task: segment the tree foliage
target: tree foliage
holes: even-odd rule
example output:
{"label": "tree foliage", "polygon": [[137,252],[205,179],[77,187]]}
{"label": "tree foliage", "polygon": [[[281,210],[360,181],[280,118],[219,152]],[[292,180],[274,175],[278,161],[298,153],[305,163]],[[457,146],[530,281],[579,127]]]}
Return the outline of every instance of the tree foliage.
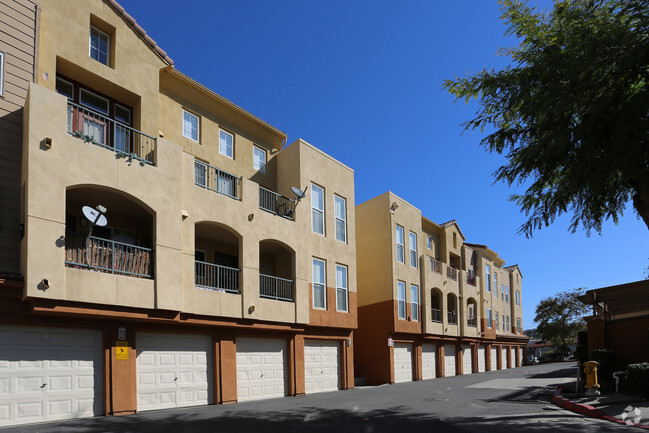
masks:
{"label": "tree foliage", "polygon": [[583,289],[575,289],[571,291],[558,292],[555,296],[544,299],[537,306],[535,320],[538,324],[536,329],[543,339],[548,341],[552,341],[555,345],[564,347],[568,342],[576,340],[577,333],[584,328],[584,321],[582,317],[588,310],[588,307],[580,302],[577,297],[583,294]]}
{"label": "tree foliage", "polygon": [[499,54],[511,57],[511,65],[503,70],[483,70],[471,76],[445,81],[443,86],[458,99],[478,98],[480,106],[475,118],[465,123],[466,129],[483,131],[488,125],[494,130],[480,142],[487,150],[506,155],[507,163],[494,173],[496,181],[526,186],[524,194],[511,197],[529,217],[519,230],[530,238],[535,230],[550,225],[559,214],[572,213],[570,228],[573,233],[581,224],[589,234],[592,229],[601,234],[602,222],[610,218],[616,223],[631,199],[638,214],[649,228],[649,0],[556,0],[550,13],[538,13],[523,0],[501,0],[502,18],[508,25],[508,34],[515,35],[520,42],[517,47],[501,50]]}

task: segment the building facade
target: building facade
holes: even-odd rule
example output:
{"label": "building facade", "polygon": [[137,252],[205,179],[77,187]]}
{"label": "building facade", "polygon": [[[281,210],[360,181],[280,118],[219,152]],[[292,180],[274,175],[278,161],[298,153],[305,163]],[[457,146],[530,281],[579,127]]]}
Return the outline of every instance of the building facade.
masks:
{"label": "building facade", "polygon": [[[10,9],[24,3],[32,28],[32,63],[23,63],[23,99],[1,100],[14,105],[2,115],[16,120],[12,149],[16,155],[9,205],[3,202],[3,210],[23,210],[4,223],[24,227],[20,248],[2,248],[4,263],[19,265],[20,277],[7,273],[0,276],[0,360],[0,376],[7,385],[0,395],[0,426],[105,414],[126,414],[145,410],[224,403],[348,388],[353,387],[353,330],[357,325],[354,172],[302,139],[286,145],[287,135],[178,71],[169,57],[114,0],[42,0],[37,8],[30,2],[11,2]],[[6,94],[13,90],[13,53],[4,53]]]}
{"label": "building facade", "polygon": [[402,382],[509,368],[522,365],[523,350],[528,339],[522,332],[522,275],[517,265],[504,268],[504,260],[486,246],[468,243],[456,220],[439,225],[422,215],[420,210],[390,191],[356,206],[358,291],[358,329],[355,333],[355,374],[370,384]]}

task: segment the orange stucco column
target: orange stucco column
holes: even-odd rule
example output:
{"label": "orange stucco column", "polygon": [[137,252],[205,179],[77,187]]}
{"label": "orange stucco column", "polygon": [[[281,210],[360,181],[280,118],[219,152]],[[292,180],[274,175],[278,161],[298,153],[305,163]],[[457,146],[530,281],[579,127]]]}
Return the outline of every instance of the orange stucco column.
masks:
{"label": "orange stucco column", "polygon": [[222,336],[219,343],[220,361],[220,375],[221,397],[222,404],[228,404],[237,402],[236,366],[236,344],[234,336]]}

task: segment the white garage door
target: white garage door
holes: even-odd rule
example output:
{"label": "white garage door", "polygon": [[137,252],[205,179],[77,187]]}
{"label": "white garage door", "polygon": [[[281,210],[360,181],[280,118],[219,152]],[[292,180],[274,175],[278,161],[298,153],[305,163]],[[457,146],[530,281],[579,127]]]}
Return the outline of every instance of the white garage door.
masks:
{"label": "white garage door", "polygon": [[287,388],[286,381],[287,377],[286,370],[286,341],[277,339],[236,338],[236,362],[238,402],[285,396]]}
{"label": "white garage door", "polygon": [[463,375],[471,374],[472,372],[472,351],[471,346],[466,345],[462,345],[463,357]]}
{"label": "white garage door", "polygon": [[510,364],[511,368],[514,368],[516,366],[515,361],[516,357],[515,352],[516,347],[512,346],[510,348]]}
{"label": "white garage door", "polygon": [[501,365],[502,369],[506,369],[507,367],[507,350],[506,346],[501,346]]}
{"label": "white garage door", "polygon": [[523,353],[524,351],[522,347],[521,347],[519,351],[519,365],[523,366]]}
{"label": "white garage door", "polygon": [[491,348],[491,371],[493,371],[497,370],[497,347],[493,346]]}
{"label": "white garage door", "polygon": [[431,379],[436,377],[436,366],[437,348],[435,344],[422,344],[422,379]]}
{"label": "white garage door", "polygon": [[444,358],[445,372],[444,376],[447,377],[456,375],[456,345],[444,345]]}
{"label": "white garage door", "polygon": [[207,336],[180,334],[164,334],[138,333],[136,337],[136,358],[138,411],[212,404],[213,398],[212,338]]}
{"label": "white garage door", "polygon": [[486,360],[485,355],[486,357],[486,351],[484,346],[479,346],[477,350],[478,350],[477,359],[478,357],[478,372],[485,372],[486,370]]}
{"label": "white garage door", "polygon": [[413,380],[412,356],[413,352],[412,344],[402,343],[395,343],[394,348],[394,353],[395,383],[408,382]]}
{"label": "white garage door", "polygon": [[98,331],[33,327],[0,326],[0,426],[5,426],[99,415],[103,414],[103,366],[102,333]]}
{"label": "white garage door", "polygon": [[327,391],[334,391],[340,389],[340,341],[306,340],[304,349],[305,371],[305,391],[307,394]]}

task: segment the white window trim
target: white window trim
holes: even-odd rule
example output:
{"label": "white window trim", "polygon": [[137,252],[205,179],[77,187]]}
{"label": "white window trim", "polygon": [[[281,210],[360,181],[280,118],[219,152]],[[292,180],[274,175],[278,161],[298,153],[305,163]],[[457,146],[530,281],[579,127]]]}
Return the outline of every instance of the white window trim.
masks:
{"label": "white window trim", "polygon": [[[414,321],[419,321],[419,288],[417,285],[411,284],[411,320]],[[416,292],[417,298],[413,300],[413,289],[417,291]],[[416,313],[416,318],[415,316]]]}
{"label": "white window trim", "polygon": [[111,39],[110,35],[96,27],[91,25],[90,27],[89,42],[89,57],[92,58],[92,30],[96,31],[100,34],[105,36],[107,41],[107,50],[106,54],[107,58],[105,64],[98,60],[93,58],[93,60],[97,61],[102,64],[109,66],[110,62],[111,43]]}
{"label": "white window trim", "polygon": [[432,250],[432,237],[429,235],[427,235],[427,248],[428,250]]}
{"label": "white window trim", "polygon": [[[110,103],[108,99],[93,92],[87,89],[83,88],[79,88],[79,104],[83,106],[87,107],[91,110],[101,113],[107,116],[109,115]],[[82,93],[86,93],[103,100],[106,101],[106,107],[107,107],[105,111],[93,106],[86,104],[88,103],[83,103],[82,98]]]}
{"label": "white window trim", "polygon": [[491,268],[489,265],[485,265],[486,287],[487,292],[491,292]]}
{"label": "white window trim", "polygon": [[517,306],[520,306],[520,291],[516,290],[518,291],[515,291],[516,303]]}
{"label": "white window trim", "polygon": [[[219,131],[219,153],[231,159],[234,159],[235,143],[235,135],[225,130],[220,128]],[[221,133],[228,134],[231,138],[232,145],[231,146],[231,156],[226,153],[222,152],[221,147]]]}
{"label": "white window trim", "polygon": [[[395,228],[396,248],[396,256],[397,262],[406,264],[405,263],[405,247],[404,243],[405,241],[404,228],[401,226],[397,224]],[[401,236],[402,240],[400,244],[398,234],[400,228],[401,230]],[[399,246],[401,246],[401,248],[402,254],[400,258],[399,254]]]}
{"label": "white window trim", "polygon": [[0,52],[0,96],[4,96],[4,81],[5,61],[5,53],[1,51]]}
{"label": "white window trim", "polygon": [[[349,306],[348,285],[348,268],[346,265],[336,264],[336,311],[341,312],[349,312]],[[343,290],[344,292],[346,309],[342,310],[338,308],[338,294],[339,290]],[[345,268],[345,278],[344,287],[339,286],[337,277],[338,273],[338,268]]]}
{"label": "white window trim", "polygon": [[[312,183],[311,184],[312,198],[311,203],[312,213],[311,211],[312,225],[312,232],[320,235],[325,236],[326,231],[325,224],[325,193],[323,188],[316,184]],[[322,199],[322,208],[315,207],[313,201],[313,193],[314,187],[321,191]],[[315,220],[313,219],[314,209],[319,216],[322,223],[322,232],[316,231],[314,224]]]}
{"label": "white window trim", "polygon": [[[334,224],[335,234],[335,238],[339,241],[345,243],[347,242],[347,230],[346,207],[346,199],[338,195],[334,194],[334,213],[335,221],[343,221],[343,231],[342,235],[343,239],[339,239],[338,226],[337,224]],[[336,203],[337,199],[341,201],[343,205],[343,218],[341,218],[335,213]]]}
{"label": "white window trim", "polygon": [[[417,262],[417,237],[416,233],[415,233],[411,231],[409,233],[409,254],[410,266],[416,268],[418,267]],[[414,249],[412,243],[413,239],[414,237]],[[414,263],[413,260],[413,251],[414,253]]]}
{"label": "white window trim", "polygon": [[[397,310],[398,316],[399,319],[403,319],[405,320],[407,315],[406,300],[406,286],[405,282],[401,281],[397,281],[397,292],[398,306]],[[403,311],[403,315],[401,315],[399,306],[402,301],[404,306]],[[403,299],[400,298],[400,295],[399,290],[401,286],[402,284],[403,290]]]}
{"label": "white window trim", "polygon": [[[255,145],[253,145],[253,168],[258,171],[262,173],[266,173],[267,155],[265,150]],[[255,162],[256,160],[255,155],[256,151],[258,151],[262,154],[264,158],[263,163],[261,166],[257,167]]]}
{"label": "white window trim", "polygon": [[487,328],[492,329],[492,318],[493,320],[492,314],[492,310],[488,308],[487,311]]}
{"label": "white window trim", "polygon": [[[326,263],[324,260],[313,258],[312,261],[312,299],[312,308],[320,310],[327,310],[327,304],[326,281]],[[324,281],[321,283],[316,283],[323,286],[323,301],[324,307],[315,307],[315,289],[316,285],[315,276],[314,269],[315,271],[315,262],[319,262],[324,264]]]}
{"label": "white window trim", "polygon": [[498,297],[498,281],[497,274],[494,268],[493,276],[495,291],[496,297]]}
{"label": "white window trim", "polygon": [[495,330],[498,331],[499,329],[500,322],[499,319],[499,313],[497,312],[495,312]]}
{"label": "white window trim", "polygon": [[[182,123],[182,132],[183,136],[193,141],[198,142],[199,142],[200,138],[200,128],[201,126],[200,121],[200,117],[184,109],[182,111],[182,115],[181,119]],[[197,136],[195,140],[191,135],[191,130],[187,133],[185,130],[185,114],[187,114],[197,120]]]}

